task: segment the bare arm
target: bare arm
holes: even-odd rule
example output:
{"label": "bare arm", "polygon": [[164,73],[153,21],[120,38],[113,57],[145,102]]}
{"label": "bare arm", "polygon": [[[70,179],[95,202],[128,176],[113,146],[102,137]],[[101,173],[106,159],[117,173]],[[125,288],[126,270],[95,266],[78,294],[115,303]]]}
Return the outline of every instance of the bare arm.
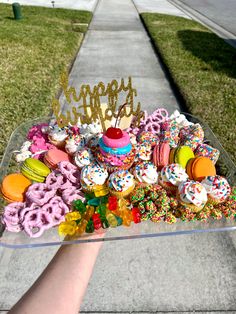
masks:
{"label": "bare arm", "polygon": [[40,314],[45,312],[52,314],[73,314],[78,313],[81,304],[98,254],[101,246],[102,242],[97,242],[93,243],[88,243],[69,245],[63,245],[56,254],[45,270],[32,286],[10,311],[9,314]]}

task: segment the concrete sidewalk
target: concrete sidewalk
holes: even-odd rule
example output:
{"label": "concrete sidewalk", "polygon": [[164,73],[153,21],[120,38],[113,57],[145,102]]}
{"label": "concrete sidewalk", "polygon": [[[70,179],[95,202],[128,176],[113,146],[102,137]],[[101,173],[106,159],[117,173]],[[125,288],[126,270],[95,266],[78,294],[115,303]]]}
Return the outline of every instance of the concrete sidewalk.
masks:
{"label": "concrete sidewalk", "polygon": [[[236,232],[226,233],[210,233],[169,237],[163,237],[154,239],[128,240],[104,243],[83,303],[82,311],[89,313],[162,312],[178,313],[198,311],[205,313],[212,311],[218,311],[222,314],[226,311],[236,312],[236,261],[235,256]],[[78,55],[71,73],[70,80],[73,85],[78,87],[81,83],[95,83],[101,80],[107,82],[114,78],[132,76],[143,107],[151,111],[158,106],[163,105],[171,111],[179,106],[163,71],[160,63],[153,50],[148,37],[141,23],[133,2],[129,0],[100,0],[95,12],[94,18]],[[47,264],[57,248],[52,247],[26,250],[0,250],[0,310],[5,311],[11,307],[30,286]]]}
{"label": "concrete sidewalk", "polygon": [[139,13],[147,12],[152,13],[157,13],[166,14],[184,17],[187,18],[189,18],[186,14],[175,6],[171,4],[168,0],[133,0],[134,3]]}
{"label": "concrete sidewalk", "polygon": [[[94,11],[95,8],[98,1],[99,0],[54,0],[54,7],[57,8],[62,8],[80,10]],[[53,7],[53,4],[51,0],[19,0],[17,2],[23,5],[41,6],[46,7]],[[0,2],[10,4],[16,2],[15,0],[1,0]]]}
{"label": "concrete sidewalk", "polygon": [[[155,108],[164,106],[171,112],[179,107],[160,63],[151,45],[150,40],[141,22],[135,7],[131,0],[100,0],[93,19],[70,75],[70,84],[78,89],[82,83],[96,84],[100,81],[109,82],[113,79],[127,78],[132,75],[133,85],[138,90],[138,96],[136,100],[141,102],[142,106],[146,107],[151,113]],[[64,102],[62,97],[61,102]]]}

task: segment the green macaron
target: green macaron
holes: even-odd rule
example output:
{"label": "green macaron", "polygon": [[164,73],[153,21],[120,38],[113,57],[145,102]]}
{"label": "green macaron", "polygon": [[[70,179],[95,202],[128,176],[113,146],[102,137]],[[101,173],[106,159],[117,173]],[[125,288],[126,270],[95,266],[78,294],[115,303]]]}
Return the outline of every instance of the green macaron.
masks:
{"label": "green macaron", "polygon": [[36,159],[31,158],[27,158],[24,162],[21,168],[21,171],[24,176],[33,181],[38,182],[44,182],[46,177],[49,175],[50,171],[50,170],[45,164],[40,161]]}
{"label": "green macaron", "polygon": [[195,157],[193,152],[191,148],[187,146],[180,146],[176,148],[174,154],[174,162],[180,164],[185,169],[188,162],[190,159]]}

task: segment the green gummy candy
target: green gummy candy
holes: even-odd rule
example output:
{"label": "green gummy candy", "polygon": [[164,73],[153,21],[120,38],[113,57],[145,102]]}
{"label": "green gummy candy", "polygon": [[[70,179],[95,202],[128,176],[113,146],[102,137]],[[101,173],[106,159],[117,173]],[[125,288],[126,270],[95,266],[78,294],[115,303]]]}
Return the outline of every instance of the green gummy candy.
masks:
{"label": "green gummy candy", "polygon": [[97,206],[101,203],[100,202],[99,198],[95,198],[88,200],[88,204],[93,206]]}
{"label": "green gummy candy", "polygon": [[87,224],[86,228],[86,232],[89,233],[93,233],[94,231],[94,225],[92,220],[90,220]]}
{"label": "green gummy candy", "polygon": [[107,219],[105,218],[103,219],[102,220],[102,228],[105,229],[109,228],[109,224]]}
{"label": "green gummy candy", "polygon": [[118,226],[122,225],[122,223],[123,221],[121,217],[117,216],[114,217],[116,218],[118,225],[117,223]]}

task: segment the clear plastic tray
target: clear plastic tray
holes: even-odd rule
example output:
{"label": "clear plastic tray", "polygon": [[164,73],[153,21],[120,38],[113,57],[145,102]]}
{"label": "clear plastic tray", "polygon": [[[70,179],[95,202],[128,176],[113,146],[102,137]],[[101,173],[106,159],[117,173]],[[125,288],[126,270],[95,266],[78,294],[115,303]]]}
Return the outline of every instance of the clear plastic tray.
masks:
{"label": "clear plastic tray", "polygon": [[[177,223],[170,225],[164,222],[156,223],[149,221],[143,222],[139,224],[133,224],[129,227],[125,227],[121,226],[116,228],[109,228],[104,237],[97,237],[87,234],[74,240],[65,240],[58,235],[56,227],[47,231],[41,237],[34,239],[29,237],[23,232],[17,233],[13,233],[6,231],[0,222],[0,246],[12,248],[22,248],[47,246],[85,242],[102,241],[107,241],[127,239],[142,238],[166,236],[185,234],[207,232],[229,231],[236,230],[236,220],[227,220],[223,218],[220,221],[211,219],[206,222],[195,221],[191,222],[186,222],[178,221]],[[5,175],[14,171],[18,171],[19,167],[12,157],[14,151],[19,149],[26,138],[26,135],[30,127],[35,124],[50,121],[50,117],[40,118],[21,124],[13,133],[6,149],[0,167],[0,182]],[[198,118],[186,113],[184,113],[189,121],[196,123],[200,123],[204,130],[205,134],[205,142],[220,150],[220,158],[217,164],[217,173],[226,176],[231,185],[236,185],[236,167],[232,160],[217,139],[207,124],[202,121]],[[3,211],[3,205],[1,205],[0,212]]]}

